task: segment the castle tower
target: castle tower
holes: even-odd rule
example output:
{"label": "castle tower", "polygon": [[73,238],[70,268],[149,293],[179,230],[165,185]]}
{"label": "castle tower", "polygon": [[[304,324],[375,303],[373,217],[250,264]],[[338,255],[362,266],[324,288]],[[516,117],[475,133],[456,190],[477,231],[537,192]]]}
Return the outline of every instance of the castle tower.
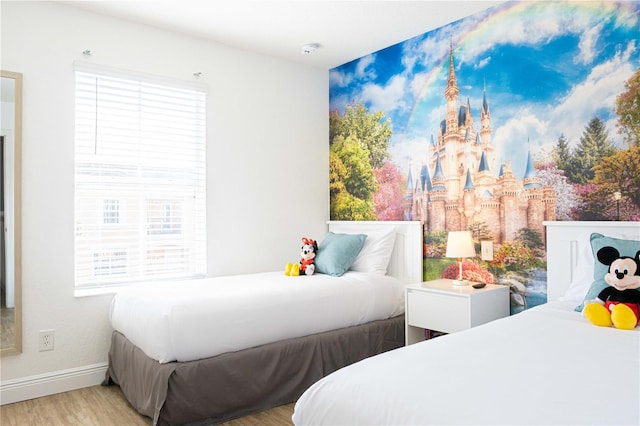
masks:
{"label": "castle tower", "polygon": [[444,174],[443,174],[439,156],[436,156],[436,164],[432,182],[432,189],[430,193],[430,202],[428,205],[428,230],[432,232],[434,231],[446,229],[446,216],[445,212],[446,196],[446,189],[444,185]]}
{"label": "castle tower", "polygon": [[413,216],[413,220],[420,220],[424,224],[426,224],[428,217],[428,205],[430,201],[429,192],[432,188],[431,180],[429,174],[429,170],[427,165],[423,165],[420,172],[420,181],[416,184],[417,188],[416,193],[419,192],[420,196],[414,199],[414,211],[418,214]]}
{"label": "castle tower", "polygon": [[542,223],[545,218],[545,206],[543,202],[543,189],[537,176],[530,150],[527,156],[527,161],[525,175],[523,179],[523,197],[527,204],[526,226],[537,231],[541,235],[545,235],[545,229]]}
{"label": "castle tower", "polygon": [[449,74],[447,84],[445,91],[445,97],[447,104],[447,112],[445,121],[446,127],[443,132],[444,136],[457,131],[458,125],[457,102],[459,91],[455,74],[453,56],[453,46],[451,41],[449,64]]}
{"label": "castle tower", "polygon": [[556,196],[555,192],[552,187],[546,186],[543,189],[543,202],[545,206],[545,219],[543,220],[550,221],[556,221]]}
{"label": "castle tower", "polygon": [[491,138],[492,130],[490,120],[490,110],[486,94],[486,86],[483,93],[483,99],[481,111],[481,126],[480,133],[482,141],[486,145],[491,145]]}
{"label": "castle tower", "polygon": [[465,185],[463,191],[463,220],[460,229],[468,229],[470,224],[471,224],[476,212],[476,203],[475,188],[472,181],[471,173],[470,169],[467,169],[465,181]]}
{"label": "castle tower", "polygon": [[511,163],[503,164],[502,175],[498,180],[498,185],[501,189],[500,200],[500,241],[510,240],[514,239],[518,230],[519,217],[519,207],[518,192],[519,186],[516,178],[512,172]]}
{"label": "castle tower", "polygon": [[431,180],[429,174],[429,170],[427,165],[423,165],[421,170],[420,177],[421,188],[423,192],[426,192],[431,190],[432,189],[432,185]]}
{"label": "castle tower", "polygon": [[532,152],[528,151],[527,158],[525,173],[523,180],[523,189],[541,188],[542,186],[538,177],[537,176],[531,153]]}
{"label": "castle tower", "polygon": [[404,196],[402,202],[403,211],[405,220],[412,220],[413,195],[414,191],[412,175],[410,168],[409,170]]}
{"label": "castle tower", "polygon": [[482,151],[480,161],[477,172],[475,180],[476,184],[476,188],[478,188],[478,193],[484,194],[487,191],[491,192],[496,180],[495,176],[492,174],[484,151]]}

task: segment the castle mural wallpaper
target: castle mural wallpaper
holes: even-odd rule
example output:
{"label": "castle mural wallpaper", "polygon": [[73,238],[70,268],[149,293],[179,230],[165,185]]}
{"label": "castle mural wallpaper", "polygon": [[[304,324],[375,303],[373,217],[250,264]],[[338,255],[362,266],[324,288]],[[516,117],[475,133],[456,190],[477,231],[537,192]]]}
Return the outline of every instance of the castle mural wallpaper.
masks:
{"label": "castle mural wallpaper", "polygon": [[[420,220],[424,227],[425,279],[456,278],[459,271],[454,259],[444,257],[448,231],[472,230],[478,256],[463,261],[463,277],[473,281],[510,285],[512,298],[512,313],[546,302],[545,220],[640,220],[640,3],[625,1],[561,1],[556,2],[510,1],[332,69],[330,73],[330,186],[331,220]],[[479,255],[482,241],[494,244],[491,258]]]}

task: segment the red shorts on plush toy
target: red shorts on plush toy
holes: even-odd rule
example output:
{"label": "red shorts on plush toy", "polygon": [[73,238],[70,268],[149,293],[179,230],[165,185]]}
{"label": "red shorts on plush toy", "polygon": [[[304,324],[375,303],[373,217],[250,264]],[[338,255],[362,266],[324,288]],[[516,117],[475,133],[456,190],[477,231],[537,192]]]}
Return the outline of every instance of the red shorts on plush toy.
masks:
{"label": "red shorts on plush toy", "polygon": [[634,327],[637,326],[640,320],[640,311],[637,304],[633,303],[625,303],[621,302],[607,301],[605,304],[606,309],[610,312],[612,312],[615,306],[618,305],[624,305],[630,308],[634,314],[636,319],[636,323],[635,323]]}

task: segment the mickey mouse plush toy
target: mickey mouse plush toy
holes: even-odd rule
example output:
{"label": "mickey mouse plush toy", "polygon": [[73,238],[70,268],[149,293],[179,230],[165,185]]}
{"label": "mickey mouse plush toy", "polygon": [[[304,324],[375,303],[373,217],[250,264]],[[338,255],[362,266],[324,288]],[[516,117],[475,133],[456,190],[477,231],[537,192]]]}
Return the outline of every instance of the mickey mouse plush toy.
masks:
{"label": "mickey mouse plush toy", "polygon": [[621,256],[616,248],[608,246],[598,250],[597,257],[600,263],[609,266],[609,270],[604,279],[609,286],[602,290],[594,301],[586,305],[583,312],[586,318],[594,325],[608,327],[612,325],[616,328],[627,330],[635,328],[639,321],[640,297],[640,250],[636,253],[635,258],[627,256]]}
{"label": "mickey mouse plush toy", "polygon": [[301,258],[300,262],[295,264],[289,262],[285,267],[285,275],[290,276],[309,275],[313,275],[315,271],[315,257],[318,250],[318,246],[315,240],[304,237],[302,239],[303,244],[301,248]]}

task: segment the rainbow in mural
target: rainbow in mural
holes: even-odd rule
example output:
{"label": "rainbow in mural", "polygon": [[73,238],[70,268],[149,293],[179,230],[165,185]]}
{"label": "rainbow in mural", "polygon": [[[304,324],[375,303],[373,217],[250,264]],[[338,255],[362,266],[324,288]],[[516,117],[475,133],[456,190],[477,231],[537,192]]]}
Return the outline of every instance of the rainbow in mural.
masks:
{"label": "rainbow in mural", "polygon": [[[469,104],[477,122],[485,94],[491,107],[492,142],[494,147],[494,163],[488,165],[496,174],[503,163],[510,163],[515,175],[523,179],[527,165],[527,152],[531,152],[536,162],[545,162],[555,149],[561,136],[565,138],[569,149],[577,148],[591,119],[598,118],[607,134],[607,140],[616,149],[628,148],[617,128],[618,116],[614,111],[616,97],[625,90],[625,84],[640,68],[640,3],[627,1],[563,2],[509,2],[389,47],[330,70],[330,110],[343,114],[350,103],[364,105],[369,113],[381,111],[390,122],[391,135],[387,142],[389,159],[406,180],[409,169],[418,174],[421,165],[427,161],[427,146],[436,138],[447,107],[444,97],[448,72],[449,54],[452,46],[459,92],[458,104]],[[576,188],[577,192],[558,205],[558,220],[581,219],[575,215],[585,188]],[[628,219],[640,218],[637,207],[622,201]],[[595,219],[613,220],[617,217],[604,217]]]}

